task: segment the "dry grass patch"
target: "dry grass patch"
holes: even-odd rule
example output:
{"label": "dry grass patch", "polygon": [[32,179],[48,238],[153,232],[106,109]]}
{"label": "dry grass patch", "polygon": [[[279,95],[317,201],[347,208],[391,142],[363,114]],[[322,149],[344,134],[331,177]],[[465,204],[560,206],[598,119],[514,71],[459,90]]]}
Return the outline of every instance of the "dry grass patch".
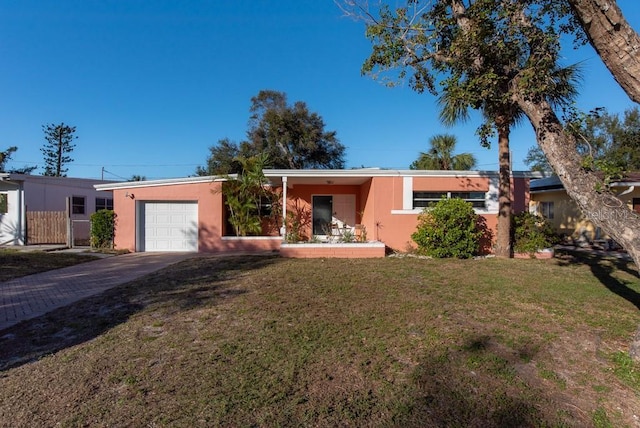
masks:
{"label": "dry grass patch", "polygon": [[15,250],[8,250],[2,249],[0,252],[0,282],[7,281],[16,278],[55,269],[66,267],[96,259],[98,257],[84,254],[62,253],[55,253],[39,251],[27,252],[22,252]]}
{"label": "dry grass patch", "polygon": [[345,426],[620,426],[637,424],[640,401],[639,368],[622,357],[638,322],[639,282],[628,266],[565,258],[558,261],[514,260],[298,260],[273,257],[199,258],[190,260],[0,333],[0,360],[5,365],[0,380],[0,426],[60,425],[65,426]]}

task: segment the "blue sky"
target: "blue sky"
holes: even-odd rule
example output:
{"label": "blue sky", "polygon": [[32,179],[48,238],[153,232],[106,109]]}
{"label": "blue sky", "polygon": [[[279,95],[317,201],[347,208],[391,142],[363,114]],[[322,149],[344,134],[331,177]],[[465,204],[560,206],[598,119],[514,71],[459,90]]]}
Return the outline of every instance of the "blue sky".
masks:
{"label": "blue sky", "polygon": [[[104,167],[104,179],[127,179],[136,174],[152,179],[190,176],[206,159],[211,145],[226,137],[239,142],[245,137],[251,97],[264,88],[285,92],[290,102],[301,100],[324,118],[327,130],[337,130],[339,140],[347,147],[347,167],[381,167],[405,169],[428,146],[429,137],[439,133],[451,133],[459,139],[458,151],[472,152],[478,159],[478,169],[497,170],[497,150],[481,148],[474,133],[478,120],[451,128],[439,124],[436,98],[427,94],[417,94],[407,87],[388,88],[359,72],[372,47],[364,35],[364,25],[344,17],[332,0],[172,0],[0,0],[0,149],[19,146],[9,167],[40,166],[34,173],[41,174],[44,164],[40,149],[44,143],[42,124],[63,122],[77,127],[77,138],[68,175],[74,177],[100,178]],[[607,107],[610,112],[621,112],[632,105],[589,46],[567,54],[567,62],[583,61],[584,80],[577,106],[586,110],[599,106]],[[512,134],[514,170],[527,169],[522,160],[536,139],[525,121]],[[617,1],[636,30],[640,27],[640,2],[634,0]]]}

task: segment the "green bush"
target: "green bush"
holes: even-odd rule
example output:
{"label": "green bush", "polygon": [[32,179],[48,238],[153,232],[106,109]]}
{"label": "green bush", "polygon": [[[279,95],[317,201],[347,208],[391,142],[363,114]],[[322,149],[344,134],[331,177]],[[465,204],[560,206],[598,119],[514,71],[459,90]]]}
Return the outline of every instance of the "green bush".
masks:
{"label": "green bush", "polygon": [[113,245],[114,232],[116,215],[113,210],[99,210],[91,215],[91,246],[94,248],[111,248]]}
{"label": "green bush", "polygon": [[418,246],[418,253],[437,258],[469,258],[478,254],[482,232],[479,227],[478,217],[475,213],[471,204],[461,199],[441,199],[433,207],[427,208],[420,214],[418,227],[416,232],[412,234],[412,238]]}
{"label": "green bush", "polygon": [[512,229],[513,235],[514,251],[520,253],[528,253],[532,254],[543,249],[548,248],[560,241],[558,237],[544,217],[528,212],[522,212],[512,216],[512,221],[513,225]]}

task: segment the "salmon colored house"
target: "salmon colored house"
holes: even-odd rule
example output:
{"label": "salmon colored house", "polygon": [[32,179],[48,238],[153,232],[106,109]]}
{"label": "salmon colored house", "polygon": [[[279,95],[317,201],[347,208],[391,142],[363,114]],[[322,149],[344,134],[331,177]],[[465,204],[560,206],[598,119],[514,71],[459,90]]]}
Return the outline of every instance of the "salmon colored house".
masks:
{"label": "salmon colored house", "polygon": [[[470,201],[477,213],[485,218],[487,227],[495,233],[498,209],[498,173],[479,171],[433,171],[366,169],[349,170],[263,170],[272,188],[281,195],[283,209],[277,226],[262,236],[244,237],[231,236],[231,229],[227,224],[221,187],[227,179],[219,177],[200,177],[107,184],[94,186],[99,190],[112,191],[114,208],[117,218],[115,237],[116,248],[138,251],[185,251],[216,252],[239,251],[279,251],[281,255],[291,257],[383,257],[387,248],[403,252],[415,246],[410,236],[416,230],[419,215],[425,206],[444,197],[457,197]],[[512,172],[513,212],[527,211],[529,205],[529,179],[541,177],[533,172]],[[289,243],[287,239],[293,226],[292,219],[296,219],[298,231],[304,243]],[[359,244],[342,242],[354,240]]]}

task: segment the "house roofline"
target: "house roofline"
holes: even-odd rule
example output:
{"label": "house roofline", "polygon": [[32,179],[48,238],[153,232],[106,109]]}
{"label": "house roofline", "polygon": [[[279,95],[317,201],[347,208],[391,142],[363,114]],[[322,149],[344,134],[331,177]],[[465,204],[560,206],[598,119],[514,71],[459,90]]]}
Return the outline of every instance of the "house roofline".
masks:
{"label": "house roofline", "polygon": [[[417,177],[477,177],[498,176],[500,172],[494,171],[443,170],[410,170],[388,169],[365,168],[361,169],[346,169],[342,170],[334,169],[303,169],[299,170],[291,169],[266,169],[262,171],[266,177],[304,177],[309,178],[320,177],[334,178],[347,177],[351,178],[366,177],[412,176]],[[512,171],[511,174],[513,178],[542,178],[546,176],[543,173],[535,171]]]}
{"label": "house roofline", "polygon": [[91,183],[100,184],[115,183],[111,180],[105,180],[88,178],[68,177],[61,177],[49,176],[26,174],[14,173],[0,172],[0,181],[24,182],[27,181],[61,181]]}
{"label": "house roofline", "polygon": [[[94,189],[103,191],[108,190],[126,189],[144,187],[152,187],[174,185],[212,182],[225,181],[229,178],[218,176],[197,176],[195,177],[189,177],[153,180],[119,182],[107,184],[100,184],[94,185]],[[236,175],[230,175],[231,179]]]}
{"label": "house roofline", "polygon": [[[400,170],[364,168],[362,169],[346,169],[342,170],[336,169],[267,169],[263,170],[265,177],[270,178],[290,177],[295,178],[359,178],[388,177],[392,176],[399,177],[411,176],[416,177],[497,177],[499,173],[495,171],[452,171],[430,170]],[[228,176],[201,176],[142,181],[122,182],[95,185],[96,190],[108,190],[127,189],[141,187],[151,187],[186,184],[226,181],[230,178],[235,178],[236,174]],[[512,171],[512,178],[540,178],[545,177],[542,173],[535,171]]]}
{"label": "house roofline", "polygon": [[[538,193],[556,191],[561,191],[565,190],[563,185],[558,176],[554,176],[547,177],[545,178],[531,181],[530,186],[530,193]],[[611,187],[623,187],[640,186],[640,181],[636,180],[638,173],[634,173],[624,181],[615,181],[610,184]]]}

